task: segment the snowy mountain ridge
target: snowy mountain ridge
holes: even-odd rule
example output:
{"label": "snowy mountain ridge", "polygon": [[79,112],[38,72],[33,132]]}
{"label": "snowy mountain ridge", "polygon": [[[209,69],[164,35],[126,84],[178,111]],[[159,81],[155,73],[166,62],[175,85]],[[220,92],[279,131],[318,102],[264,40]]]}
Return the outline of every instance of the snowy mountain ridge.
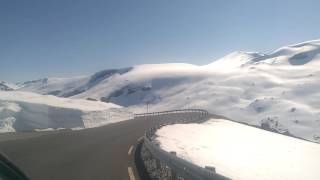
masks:
{"label": "snowy mountain ridge", "polygon": [[18,89],[18,86],[14,84],[9,83],[4,81],[0,81],[0,91],[10,91]]}
{"label": "snowy mountain ridge", "polygon": [[249,52],[234,52],[208,65],[200,66],[179,63],[165,64],[146,64],[117,70],[113,69],[101,71],[93,75],[73,78],[50,78],[38,81],[26,83],[19,91],[29,91],[44,94],[50,94],[62,97],[69,97],[73,99],[93,99],[112,103],[129,108],[132,112],[145,112],[147,102],[151,111],[159,111],[163,110],[195,107],[205,109],[212,113],[222,115],[234,120],[247,123],[316,142],[320,142],[320,104],[318,100],[320,96],[320,40],[315,40],[280,48],[268,54]]}
{"label": "snowy mountain ridge", "polygon": [[266,56],[268,55],[256,52],[251,52],[235,51],[207,65],[206,66],[210,68],[219,69],[229,70],[234,70],[235,68],[239,68],[248,64],[254,64],[256,61],[256,59],[262,59]]}

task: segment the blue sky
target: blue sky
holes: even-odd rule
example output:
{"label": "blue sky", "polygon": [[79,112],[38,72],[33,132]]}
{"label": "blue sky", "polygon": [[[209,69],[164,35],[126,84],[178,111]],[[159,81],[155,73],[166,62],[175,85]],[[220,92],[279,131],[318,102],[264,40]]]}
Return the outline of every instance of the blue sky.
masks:
{"label": "blue sky", "polygon": [[319,38],[320,19],[320,1],[303,0],[299,1],[291,0],[282,1],[278,0],[261,1],[257,0],[237,0],[118,0],[32,0],[28,1],[18,0],[2,0],[0,4],[0,80],[16,82],[46,77],[65,77],[90,74],[103,69],[125,67],[146,63],[184,62],[200,65],[207,64],[235,50],[269,52],[281,46]]}

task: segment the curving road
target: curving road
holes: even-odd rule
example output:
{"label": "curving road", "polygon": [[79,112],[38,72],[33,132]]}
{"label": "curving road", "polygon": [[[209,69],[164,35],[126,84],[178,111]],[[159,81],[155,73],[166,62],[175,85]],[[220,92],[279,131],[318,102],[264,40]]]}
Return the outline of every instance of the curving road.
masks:
{"label": "curving road", "polygon": [[125,180],[130,179],[128,173],[128,167],[134,167],[131,152],[131,146],[136,144],[138,139],[143,136],[146,130],[154,126],[158,123],[170,122],[174,119],[181,119],[188,118],[199,115],[195,113],[178,113],[165,115],[148,117],[141,117],[130,120],[108,125],[102,127],[87,129],[76,131],[37,132],[30,133],[21,133],[13,134],[9,133],[0,135],[0,150],[4,152],[31,180],[61,180],[66,179],[89,180],[87,179],[102,180],[110,179],[119,180]]}

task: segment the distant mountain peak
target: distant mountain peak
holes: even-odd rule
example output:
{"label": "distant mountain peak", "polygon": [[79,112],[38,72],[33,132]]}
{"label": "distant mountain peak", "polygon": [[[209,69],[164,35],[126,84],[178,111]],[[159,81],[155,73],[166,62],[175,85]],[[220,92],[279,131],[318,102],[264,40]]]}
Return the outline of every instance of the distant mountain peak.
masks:
{"label": "distant mountain peak", "polygon": [[10,91],[14,90],[18,88],[16,85],[3,81],[0,81],[0,91]]}
{"label": "distant mountain peak", "polygon": [[225,71],[232,70],[235,68],[243,67],[249,65],[264,63],[263,64],[277,65],[275,64],[282,65],[304,65],[312,61],[320,60],[320,58],[316,58],[317,55],[320,54],[320,39],[308,41],[296,44],[285,46],[278,49],[270,53],[266,54],[261,53],[257,52],[252,52],[236,51],[229,54],[207,65],[207,67],[212,68],[222,69]]}
{"label": "distant mountain peak", "polygon": [[207,65],[206,66],[206,67],[213,68],[222,68],[225,70],[229,69],[230,70],[236,68],[238,68],[246,64],[256,62],[256,59],[262,59],[267,55],[262,53],[256,52],[251,52],[239,51],[235,51]]}
{"label": "distant mountain peak", "polygon": [[231,59],[235,61],[247,61],[252,60],[257,58],[261,58],[266,56],[266,54],[258,52],[253,52],[239,51],[235,51],[231,53],[220,59]]}

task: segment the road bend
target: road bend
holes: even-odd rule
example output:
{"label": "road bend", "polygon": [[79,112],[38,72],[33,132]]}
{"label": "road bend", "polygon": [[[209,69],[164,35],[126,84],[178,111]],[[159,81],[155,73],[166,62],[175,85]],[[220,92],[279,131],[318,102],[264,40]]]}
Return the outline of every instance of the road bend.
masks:
{"label": "road bend", "polygon": [[74,131],[35,132],[17,133],[6,133],[0,135],[0,150],[8,156],[31,180],[64,180],[76,179],[79,180],[86,180],[90,179],[99,180],[130,180],[130,168],[134,168],[134,164],[130,156],[133,145],[137,144],[137,139],[143,136],[146,130],[154,126],[159,123],[169,122],[173,120],[180,119],[191,118],[189,117],[199,115],[195,113],[177,113],[164,115],[148,117],[141,117],[100,127]]}

